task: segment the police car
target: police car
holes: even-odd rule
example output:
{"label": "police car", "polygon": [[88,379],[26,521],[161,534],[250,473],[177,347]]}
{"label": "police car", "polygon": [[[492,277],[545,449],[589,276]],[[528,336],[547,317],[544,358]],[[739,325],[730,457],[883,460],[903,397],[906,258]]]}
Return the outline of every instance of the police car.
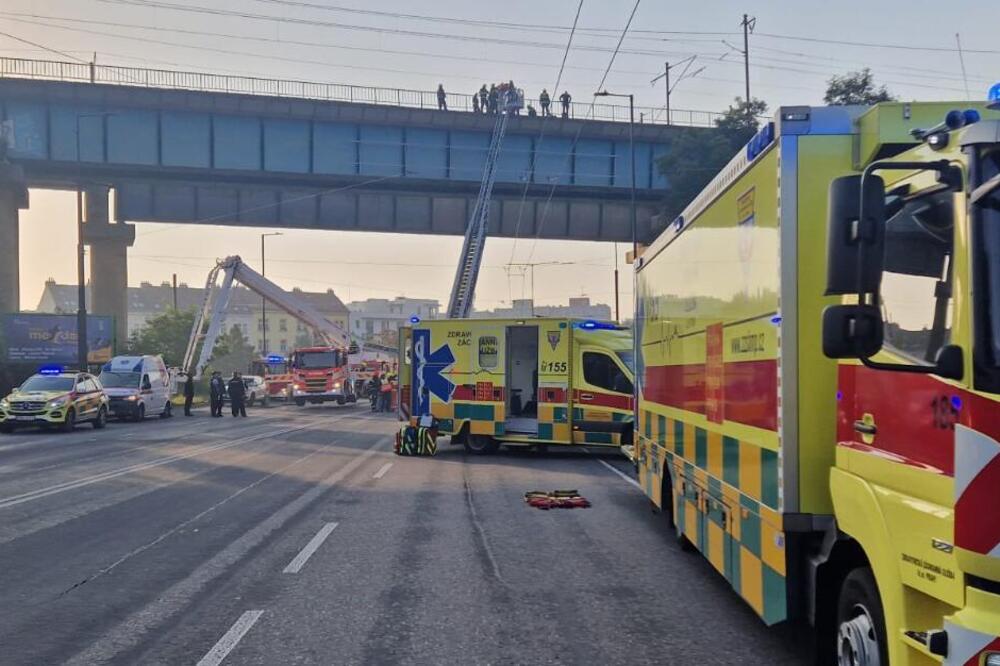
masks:
{"label": "police car", "polygon": [[90,422],[95,429],[103,428],[107,421],[109,401],[99,380],[89,373],[63,370],[60,366],[47,366],[29,378],[18,388],[0,401],[0,432],[8,433],[17,428],[34,426],[57,427],[65,431],[71,431],[79,422]]}

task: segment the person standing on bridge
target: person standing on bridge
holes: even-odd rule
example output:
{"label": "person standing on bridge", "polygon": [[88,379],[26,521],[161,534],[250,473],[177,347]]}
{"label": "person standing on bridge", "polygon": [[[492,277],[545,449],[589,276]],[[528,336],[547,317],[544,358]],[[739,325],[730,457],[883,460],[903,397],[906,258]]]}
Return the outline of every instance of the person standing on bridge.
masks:
{"label": "person standing on bridge", "polygon": [[228,383],[228,392],[231,404],[232,417],[240,416],[246,417],[245,400],[246,388],[240,375],[239,372],[234,372],[232,377]]}
{"label": "person standing on bridge", "polygon": [[562,118],[569,118],[570,105],[572,98],[568,91],[564,91],[564,93],[559,98],[562,105]]}
{"label": "person standing on bridge", "polygon": [[184,416],[192,416],[191,409],[194,396],[194,380],[192,374],[188,373],[185,380],[183,389],[184,399]]}
{"label": "person standing on bridge", "polygon": [[480,112],[479,94],[477,90],[472,96],[472,107],[473,113],[477,114],[481,113]]}
{"label": "person standing on bridge", "polygon": [[210,399],[211,415],[214,417],[222,417],[223,398],[225,391],[225,383],[219,371],[213,371],[210,381]]}
{"label": "person standing on bridge", "polygon": [[447,111],[446,93],[443,87],[443,84],[439,84],[437,91],[437,95],[438,109],[440,110]]}
{"label": "person standing on bridge", "polygon": [[550,97],[546,89],[543,89],[539,97],[539,102],[541,109],[543,117],[551,115],[549,110],[550,106]]}
{"label": "person standing on bridge", "polygon": [[488,95],[488,112],[495,115],[498,111],[499,93],[495,84],[491,84]]}
{"label": "person standing on bridge", "polygon": [[484,83],[479,91],[480,104],[479,105],[482,113],[487,113],[488,107],[488,103],[489,93],[486,84]]}

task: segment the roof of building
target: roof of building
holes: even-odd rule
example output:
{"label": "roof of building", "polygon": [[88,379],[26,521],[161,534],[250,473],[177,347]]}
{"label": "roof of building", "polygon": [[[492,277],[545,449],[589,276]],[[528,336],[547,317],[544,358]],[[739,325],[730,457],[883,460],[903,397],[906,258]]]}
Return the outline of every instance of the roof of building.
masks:
{"label": "roof of building", "polygon": [[[128,312],[154,314],[166,311],[173,307],[173,287],[168,283],[157,285],[145,282],[138,287],[128,287]],[[77,286],[57,284],[49,280],[36,310],[69,313],[77,311]],[[325,292],[305,292],[295,288],[294,293],[324,315],[333,314],[347,315],[348,309],[332,290]],[[260,297],[249,289],[237,286],[232,291],[227,312],[234,314],[252,314],[259,311]],[[201,307],[204,297],[204,288],[195,288],[182,284],[177,287],[177,307],[182,310]],[[89,286],[87,292],[88,303],[91,299]],[[47,304],[47,297],[51,299],[52,305]]]}

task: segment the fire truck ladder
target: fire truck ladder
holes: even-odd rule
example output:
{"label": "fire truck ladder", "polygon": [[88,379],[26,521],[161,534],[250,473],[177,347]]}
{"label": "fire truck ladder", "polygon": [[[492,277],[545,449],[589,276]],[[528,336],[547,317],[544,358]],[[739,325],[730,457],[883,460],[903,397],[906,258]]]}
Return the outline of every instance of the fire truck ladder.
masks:
{"label": "fire truck ladder", "polygon": [[509,119],[515,110],[523,107],[523,93],[519,90],[509,90],[502,93],[499,112],[493,131],[490,146],[487,154],[480,188],[473,212],[468,224],[449,302],[448,311],[448,318],[467,318],[472,308],[474,293],[482,260],[482,256],[488,229],[489,212],[502,143]]}
{"label": "fire truck ladder", "polygon": [[[285,291],[275,284],[246,265],[238,255],[221,260],[210,272],[206,285],[206,294],[202,308],[196,315],[185,356],[183,369],[198,378],[208,362],[221,329],[232,288],[233,280],[237,281],[313,329],[330,346],[340,347],[347,351],[351,343],[349,335],[342,329],[329,321],[309,304],[302,299]],[[221,287],[216,288],[217,276],[223,270],[224,275]],[[200,342],[201,347],[196,363],[194,359]],[[207,319],[208,329],[202,334]]]}

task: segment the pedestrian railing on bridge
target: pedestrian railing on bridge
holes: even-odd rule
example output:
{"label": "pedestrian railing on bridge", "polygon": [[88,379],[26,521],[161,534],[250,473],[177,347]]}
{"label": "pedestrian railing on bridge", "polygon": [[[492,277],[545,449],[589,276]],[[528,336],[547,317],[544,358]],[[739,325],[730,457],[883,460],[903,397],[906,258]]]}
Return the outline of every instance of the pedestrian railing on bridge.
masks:
{"label": "pedestrian railing on bridge", "polygon": [[[427,109],[438,109],[437,91],[427,91],[293,80],[273,79],[247,76],[157,69],[89,63],[0,57],[0,78],[14,78],[88,82],[165,89],[175,89],[322,100]],[[714,122],[721,114],[707,111],[671,109],[668,123],[664,107],[635,107],[636,121],[645,124],[696,126],[714,126]],[[568,117],[577,119],[623,122],[629,121],[629,106],[620,104],[592,104],[588,102],[571,102]],[[467,94],[448,93],[446,99],[449,111],[473,112],[471,92]],[[554,116],[561,116],[562,105],[554,99],[549,111]],[[542,110],[537,99],[525,99],[541,114]]]}

